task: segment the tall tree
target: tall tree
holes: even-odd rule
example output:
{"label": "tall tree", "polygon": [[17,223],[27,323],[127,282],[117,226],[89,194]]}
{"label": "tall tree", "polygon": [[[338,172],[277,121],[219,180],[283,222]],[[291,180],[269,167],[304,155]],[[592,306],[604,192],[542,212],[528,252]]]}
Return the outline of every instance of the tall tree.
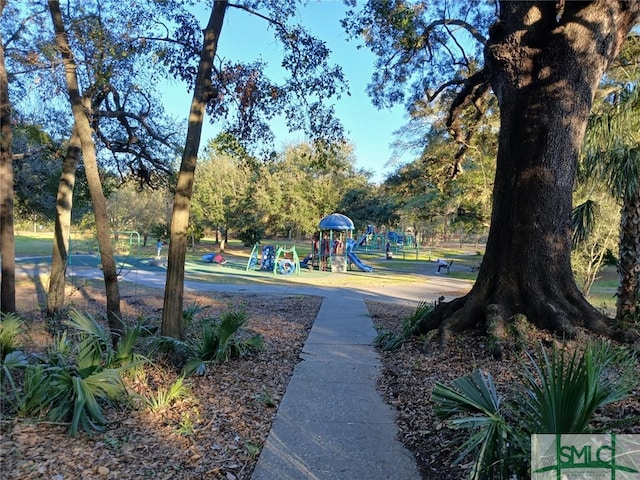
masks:
{"label": "tall tree", "polygon": [[[538,326],[572,337],[579,326],[609,335],[613,333],[611,321],[588,303],[578,288],[572,273],[570,257],[572,243],[571,226],[572,194],[576,165],[596,89],[608,65],[617,55],[626,36],[640,15],[640,2],[600,1],[585,2],[498,2],[498,13],[483,49],[484,66],[476,69],[468,56],[462,56],[462,65],[469,67],[466,76],[456,76],[447,86],[458,85],[458,94],[452,105],[450,124],[455,127],[456,114],[460,107],[474,102],[491,88],[500,106],[500,127],[490,232],[485,255],[475,284],[466,296],[439,305],[430,317],[419,324],[420,332],[439,328],[443,342],[455,332],[480,324],[498,331],[517,313],[521,313]],[[383,35],[390,50],[376,50],[386,67],[376,73],[380,77],[393,71],[402,83],[402,76],[416,80],[416,72],[423,80],[416,83],[418,98],[431,95],[435,90],[425,90],[425,65],[434,51],[450,55],[463,44],[450,41],[454,27],[463,27],[471,38],[484,39],[479,30],[483,22],[448,17],[448,4],[437,19],[425,18],[424,12],[432,12],[426,2],[370,1],[365,12],[379,30],[365,30],[373,46],[380,47]]]}
{"label": "tall tree", "polygon": [[[11,105],[9,97],[8,76],[5,64],[4,41],[0,34],[0,242],[1,268],[0,291],[0,312],[6,313],[15,312],[16,307],[15,290],[15,248],[13,214],[13,193],[14,189],[13,174],[13,157],[12,148]],[[2,19],[7,0],[0,0],[0,17]]]}
{"label": "tall tree", "polygon": [[[277,113],[282,113],[291,129],[304,131],[328,147],[342,139],[342,128],[334,118],[332,108],[324,105],[324,99],[339,95],[342,90],[342,71],[338,68],[329,68],[327,61],[329,52],[325,45],[312,37],[300,26],[287,27],[286,21],[296,15],[296,2],[282,2],[274,0],[233,3],[217,0],[213,4],[204,33],[203,44],[191,43],[184,45],[186,40],[198,38],[199,25],[192,16],[185,14],[178,17],[180,40],[163,50],[164,57],[170,69],[193,87],[194,93],[191,105],[186,140],[177,182],[173,211],[162,324],[162,334],[180,338],[183,334],[182,313],[184,290],[184,265],[186,254],[190,204],[202,126],[207,110],[214,120],[229,119],[225,128],[244,145],[268,147],[268,139],[272,138],[267,122]],[[290,74],[284,85],[275,85],[263,75],[264,61],[245,65],[223,62],[214,70],[214,64],[225,13],[230,6],[268,21],[284,50],[282,65]],[[188,64],[194,52],[200,52],[197,68]],[[267,13],[259,13],[262,7]]]}
{"label": "tall tree", "polygon": [[66,271],[68,262],[74,187],[76,180],[76,173],[82,152],[81,143],[77,129],[74,126],[64,159],[62,171],[57,191],[55,207],[56,211],[54,235],[52,250],[52,263],[47,301],[47,316],[52,318],[64,305],[66,278]]}
{"label": "tall tree", "polygon": [[463,110],[463,121],[472,124],[477,131],[467,137],[464,155],[446,126],[448,99],[442,98],[429,104],[420,100],[413,107],[411,118],[407,125],[398,132],[400,136],[394,144],[394,152],[403,154],[416,152],[417,159],[399,167],[386,180],[383,186],[387,193],[398,198],[401,213],[405,225],[414,225],[416,234],[422,233],[436,241],[450,231],[449,227],[475,233],[486,233],[491,209],[491,195],[495,173],[495,156],[497,151],[498,123],[495,99],[487,101],[481,110],[486,112],[480,120],[475,120],[478,110],[474,105]]}
{"label": "tall tree", "polygon": [[214,95],[211,79],[214,59],[228,2],[216,0],[210,14],[208,23],[203,33],[204,38],[190,111],[186,141],[177,181],[170,231],[171,235],[168,257],[168,263],[161,331],[163,335],[178,338],[184,337],[184,326],[182,322],[182,312],[184,293],[184,276],[189,220],[189,211],[199,147],[206,106]]}
{"label": "tall tree", "polygon": [[75,124],[80,142],[85,169],[95,215],[97,235],[100,251],[107,302],[107,319],[115,343],[123,328],[120,310],[120,297],[116,265],[112,246],[105,199],[100,178],[95,149],[89,117],[91,113],[91,105],[83,102],[76,73],[77,67],[68,41],[60,8],[59,1],[50,0],[48,3],[54,27],[57,46],[65,67],[65,74],[69,96]]}
{"label": "tall tree", "polygon": [[[201,222],[203,228],[211,228],[223,231],[227,230],[234,213],[238,210],[238,206],[244,199],[249,188],[250,176],[250,168],[246,163],[233,158],[225,154],[215,153],[215,149],[207,149],[206,157],[199,162],[199,173],[195,182],[191,213],[194,222]],[[224,251],[224,242],[221,242],[220,248]]]}

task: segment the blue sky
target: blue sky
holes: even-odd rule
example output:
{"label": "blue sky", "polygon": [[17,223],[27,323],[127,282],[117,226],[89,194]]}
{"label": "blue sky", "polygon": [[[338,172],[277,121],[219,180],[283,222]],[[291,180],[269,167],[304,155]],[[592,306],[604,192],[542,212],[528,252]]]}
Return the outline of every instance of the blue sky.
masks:
{"label": "blue sky", "polygon": [[[314,34],[325,41],[331,52],[331,62],[341,65],[348,80],[351,96],[344,95],[335,105],[336,111],[346,130],[349,139],[355,147],[356,167],[374,171],[373,181],[380,183],[393,168],[385,166],[393,154],[390,145],[394,139],[393,133],[407,123],[404,109],[400,106],[390,110],[379,110],[371,104],[365,90],[373,69],[374,56],[364,48],[357,50],[355,41],[347,41],[347,37],[339,24],[344,7],[341,1],[321,0],[310,2],[301,13],[301,22]],[[252,60],[260,57],[267,62],[272,61],[275,67],[279,67],[281,56],[279,47],[266,27],[266,21],[250,17],[247,13],[231,8],[227,11],[217,54],[227,59]],[[185,92],[184,86],[174,86],[167,94],[169,101],[164,105],[171,115],[180,119],[186,118],[192,94]],[[276,137],[276,148],[304,139],[301,133],[290,134],[284,129],[275,125],[274,130]],[[203,143],[216,134],[215,126],[208,123],[203,132]],[[206,21],[206,17],[202,19],[203,26]]]}

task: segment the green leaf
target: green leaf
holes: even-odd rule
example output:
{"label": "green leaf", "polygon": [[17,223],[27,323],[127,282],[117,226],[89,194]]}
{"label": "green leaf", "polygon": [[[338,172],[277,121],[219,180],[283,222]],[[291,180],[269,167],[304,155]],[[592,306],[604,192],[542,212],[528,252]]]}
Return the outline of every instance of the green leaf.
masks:
{"label": "green leaf", "polygon": [[19,316],[14,313],[0,313],[0,360],[10,353],[20,348],[20,338],[23,333],[24,327],[24,321]]}

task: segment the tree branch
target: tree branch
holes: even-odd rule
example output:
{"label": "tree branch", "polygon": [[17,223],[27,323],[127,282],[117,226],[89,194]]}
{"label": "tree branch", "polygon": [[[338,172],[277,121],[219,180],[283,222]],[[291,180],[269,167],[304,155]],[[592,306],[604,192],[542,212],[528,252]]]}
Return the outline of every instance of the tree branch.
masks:
{"label": "tree branch", "polygon": [[442,25],[453,25],[462,27],[470,33],[475,40],[484,45],[486,44],[487,40],[477,29],[468,23],[462,20],[456,19],[441,19],[433,22],[426,26],[422,35],[424,38],[428,38],[429,32],[435,29],[435,27]]}
{"label": "tree branch", "polygon": [[286,31],[286,25],[278,21],[260,13],[244,5],[235,4],[231,3],[227,3],[228,7],[233,7],[238,9],[243,10],[252,15],[254,15],[267,21],[272,24],[276,25],[283,30]]}
{"label": "tree branch", "polygon": [[425,92],[427,96],[429,102],[433,101],[441,92],[449,87],[461,85],[465,83],[465,80],[458,79],[454,79],[444,83],[441,85],[431,94],[429,92]]}
{"label": "tree branch", "polygon": [[[457,94],[450,108],[447,120],[446,125],[454,139],[460,146],[460,148],[454,157],[454,162],[452,174],[452,179],[463,172],[462,163],[469,148],[470,142],[477,129],[477,126],[484,113],[481,103],[482,98],[486,95],[490,88],[490,85],[485,70],[481,70],[470,77],[464,82],[462,90]],[[476,112],[470,125],[464,130],[461,118],[462,110],[469,105],[475,105]]]}

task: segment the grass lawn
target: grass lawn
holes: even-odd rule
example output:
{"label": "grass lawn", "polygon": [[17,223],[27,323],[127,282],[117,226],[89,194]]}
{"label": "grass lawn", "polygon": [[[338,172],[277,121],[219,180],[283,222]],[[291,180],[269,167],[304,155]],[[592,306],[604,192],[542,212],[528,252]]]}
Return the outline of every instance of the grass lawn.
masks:
{"label": "grass lawn", "polygon": [[[334,274],[303,269],[298,273],[284,275],[246,269],[252,248],[243,246],[241,242],[233,240],[227,243],[223,255],[228,262],[224,265],[202,261],[202,255],[219,251],[214,239],[204,239],[194,247],[188,249],[185,266],[186,280],[231,284],[298,284],[333,287],[348,287],[416,283],[425,281],[425,277],[436,273],[435,259],[442,258],[453,261],[449,277],[474,282],[482,259],[483,249],[475,245],[401,250],[394,252],[393,259],[387,261],[385,251],[373,251],[355,250],[363,264],[373,267],[373,272],[362,272],[354,266],[345,274]],[[150,239],[146,248],[137,243],[137,239],[128,235],[120,235],[116,248],[118,268],[129,272],[128,278],[133,280],[136,269],[155,270],[164,268],[150,265],[149,261],[156,256],[155,239]],[[31,259],[26,261],[37,264],[42,276],[46,277],[52,246],[52,233],[21,233],[16,236],[16,257],[45,257],[35,261]],[[593,287],[589,300],[594,306],[612,315],[615,311],[615,292],[617,288],[617,277],[614,266],[608,266]],[[74,268],[99,266],[99,257],[92,256],[98,251],[96,238],[74,234],[71,239],[71,254],[69,267],[72,273]],[[295,245],[300,260],[310,252],[311,242],[265,241],[261,245],[271,244],[288,248]],[[165,259],[169,249],[166,245],[162,252]],[[45,285],[46,278],[40,278]]]}

